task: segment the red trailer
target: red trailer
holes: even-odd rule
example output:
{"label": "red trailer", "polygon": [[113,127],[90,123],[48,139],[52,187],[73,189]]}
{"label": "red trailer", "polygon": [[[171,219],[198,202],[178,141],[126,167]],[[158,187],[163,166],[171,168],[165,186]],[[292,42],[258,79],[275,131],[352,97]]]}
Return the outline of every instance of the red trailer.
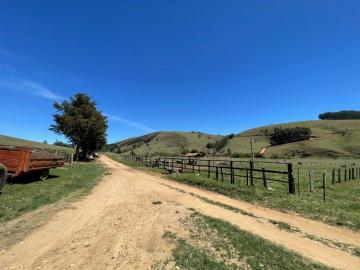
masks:
{"label": "red trailer", "polygon": [[34,174],[38,179],[42,180],[46,179],[49,175],[49,170],[52,168],[60,167],[64,165],[65,161],[62,157],[58,157],[54,154],[42,151],[37,151],[31,148],[22,147],[4,146],[0,146],[0,188],[5,182],[7,178],[11,177],[20,176],[28,174]]}

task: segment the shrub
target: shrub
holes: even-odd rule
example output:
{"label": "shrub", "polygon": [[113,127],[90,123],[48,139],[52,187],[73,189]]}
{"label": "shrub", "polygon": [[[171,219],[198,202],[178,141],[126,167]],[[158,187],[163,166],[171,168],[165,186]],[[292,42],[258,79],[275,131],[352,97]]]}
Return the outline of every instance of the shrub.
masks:
{"label": "shrub", "polygon": [[212,143],[207,143],[206,146],[206,148],[210,149],[214,147],[214,144]]}
{"label": "shrub", "polygon": [[309,140],[311,136],[311,129],[303,127],[286,128],[276,127],[270,135],[268,135],[268,138],[271,145],[278,145],[293,142],[300,141]]}
{"label": "shrub", "polygon": [[214,147],[216,151],[219,151],[227,145],[228,141],[229,140],[227,136],[225,137],[224,137],[221,139],[215,142]]}
{"label": "shrub", "polygon": [[199,153],[201,157],[205,157],[206,156],[206,152],[204,151],[200,151]]}

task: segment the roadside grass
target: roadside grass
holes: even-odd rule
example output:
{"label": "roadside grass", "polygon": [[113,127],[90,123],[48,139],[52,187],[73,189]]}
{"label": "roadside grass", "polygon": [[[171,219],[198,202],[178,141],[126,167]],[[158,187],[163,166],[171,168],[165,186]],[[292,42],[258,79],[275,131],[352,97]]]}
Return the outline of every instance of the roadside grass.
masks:
{"label": "roadside grass", "polygon": [[[331,185],[328,180],[327,189],[327,200],[323,203],[322,191],[319,187],[320,183],[315,181],[315,187],[314,192],[310,192],[306,181],[300,181],[299,186],[296,182],[296,187],[300,186],[300,195],[289,195],[286,184],[274,182],[269,182],[269,190],[263,187],[262,181],[257,180],[254,187],[246,185],[244,178],[235,178],[235,184],[230,184],[229,180],[219,181],[215,180],[213,173],[209,179],[203,172],[199,173],[195,171],[194,173],[179,173],[165,176],[171,179],[183,183],[201,188],[255,204],[283,211],[295,212],[303,216],[328,223],[334,225],[347,227],[356,230],[360,230],[360,202],[358,199],[360,195],[360,180],[352,180],[339,184]],[[162,173],[162,169],[149,168],[138,162],[134,162],[121,160],[117,154],[108,154],[109,157],[126,165],[144,170],[149,170]]]}
{"label": "roadside grass", "polygon": [[173,259],[177,265],[182,269],[284,269],[332,269],[314,262],[282,247],[243,230],[225,221],[206,216],[196,212],[192,212],[184,221],[184,225],[189,231],[189,235],[180,237],[172,232],[165,232],[164,237],[175,244],[173,251]]}
{"label": "roadside grass", "polygon": [[185,173],[183,174],[174,174],[169,176],[169,178],[176,181],[212,191],[231,197],[243,200],[252,203],[275,209],[295,212],[310,218],[323,221],[334,225],[343,226],[356,230],[360,230],[360,202],[358,199],[360,195],[360,186],[357,180],[350,181],[339,185],[334,185],[328,188],[328,194],[327,201],[323,203],[321,192],[313,192],[303,191],[300,196],[296,195],[289,195],[285,189],[275,189],[269,190],[259,186],[254,187],[213,180],[201,175],[193,173]]}
{"label": "roadside grass", "polygon": [[90,191],[93,186],[99,182],[102,177],[107,173],[105,169],[101,164],[94,162],[89,163],[76,163],[72,165],[68,165],[62,168],[53,169],[51,170],[49,179],[42,181],[31,182],[30,179],[25,181],[17,182],[15,180],[10,184],[5,185],[0,196],[0,223],[8,221],[17,217],[27,212],[48,204],[56,202],[68,196],[80,196],[85,194]]}

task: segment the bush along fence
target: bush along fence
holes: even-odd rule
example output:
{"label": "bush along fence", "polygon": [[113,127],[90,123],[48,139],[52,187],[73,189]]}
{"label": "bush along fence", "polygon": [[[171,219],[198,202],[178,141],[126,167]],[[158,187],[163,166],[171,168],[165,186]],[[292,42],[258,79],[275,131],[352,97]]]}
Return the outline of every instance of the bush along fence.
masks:
{"label": "bush along fence", "polygon": [[276,183],[286,187],[287,192],[290,194],[296,194],[296,189],[294,174],[293,164],[285,162],[258,161],[230,160],[211,159],[201,158],[177,157],[157,157],[128,155],[124,155],[120,157],[125,160],[143,163],[145,166],[165,169],[172,173],[197,173],[219,181],[228,181],[232,184],[244,184],[248,186],[262,185],[268,190],[274,181]]}

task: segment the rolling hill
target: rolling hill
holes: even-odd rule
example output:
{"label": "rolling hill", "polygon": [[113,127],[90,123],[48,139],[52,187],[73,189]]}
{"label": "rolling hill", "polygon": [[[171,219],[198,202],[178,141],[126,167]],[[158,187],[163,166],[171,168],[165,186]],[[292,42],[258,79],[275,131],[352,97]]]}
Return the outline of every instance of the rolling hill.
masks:
{"label": "rolling hill", "polygon": [[182,151],[195,149],[199,151],[204,151],[208,150],[205,146],[209,143],[214,143],[222,137],[220,136],[207,134],[199,132],[175,132],[171,131],[169,132],[155,132],[143,136],[131,138],[114,144],[107,145],[104,150],[119,153],[129,153],[133,151],[138,154],[156,154],[169,155],[180,154]]}
{"label": "rolling hill", "polygon": [[[360,156],[360,120],[317,120],[313,121],[307,121],[264,126],[245,131],[230,137],[227,144],[220,150],[218,154],[230,154],[241,157],[248,157],[250,154],[250,148],[248,140],[250,137],[255,138],[254,149],[257,154],[261,152],[264,157],[269,158],[316,157],[325,157],[334,158],[347,157],[352,158]],[[206,134],[199,132],[155,132],[139,137],[132,138],[113,144],[107,145],[104,150],[120,153],[127,154],[133,151],[137,154],[153,154],[176,155],[180,154],[183,150],[190,150],[194,149],[208,153],[214,153],[213,149],[207,147],[208,143],[213,144],[217,141],[225,137],[223,136]],[[270,146],[264,134],[264,130],[271,130],[275,127],[306,127],[312,129],[312,136],[311,140],[289,143],[277,146]]]}
{"label": "rolling hill", "polygon": [[33,141],[21,139],[13,137],[2,135],[0,135],[0,145],[20,146],[35,148],[46,150],[57,150],[69,153],[73,153],[74,151],[72,148],[64,147],[48,144]]}

